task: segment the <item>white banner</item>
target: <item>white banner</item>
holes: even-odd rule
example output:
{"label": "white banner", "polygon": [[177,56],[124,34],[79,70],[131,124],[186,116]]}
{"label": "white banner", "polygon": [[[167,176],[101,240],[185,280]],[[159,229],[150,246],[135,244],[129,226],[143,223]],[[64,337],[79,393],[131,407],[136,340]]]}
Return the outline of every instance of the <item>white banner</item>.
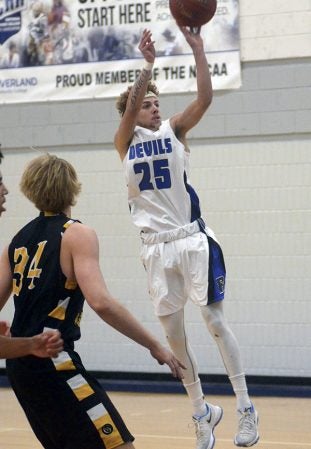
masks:
{"label": "white banner", "polygon": [[[143,29],[147,28],[152,31],[157,54],[153,77],[161,93],[174,93],[196,91],[196,70],[191,50],[170,13],[168,0],[79,0],[45,0],[39,1],[15,0],[0,0],[0,103],[9,103],[113,97],[118,96],[129,84],[133,84],[143,63],[137,46]],[[201,33],[204,39],[214,89],[233,89],[241,86],[239,42],[238,9],[238,0],[218,0],[216,14],[210,22],[202,27]]]}

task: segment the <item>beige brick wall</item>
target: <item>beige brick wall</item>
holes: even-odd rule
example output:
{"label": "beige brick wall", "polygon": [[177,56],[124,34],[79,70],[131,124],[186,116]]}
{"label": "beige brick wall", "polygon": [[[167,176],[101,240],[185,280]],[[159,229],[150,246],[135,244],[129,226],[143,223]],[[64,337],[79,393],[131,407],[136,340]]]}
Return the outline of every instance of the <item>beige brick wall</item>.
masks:
{"label": "beige brick wall", "polygon": [[[287,139],[275,139],[274,141],[201,144],[194,142],[191,159],[191,181],[200,196],[203,214],[209,226],[213,228],[223,247],[228,273],[227,292],[225,301],[227,317],[239,339],[247,373],[257,375],[308,376],[311,370],[310,343],[309,332],[311,309],[309,294],[311,285],[310,252],[311,243],[309,198],[311,197],[309,175],[311,156],[308,139],[295,142]],[[102,269],[111,292],[122,300],[146,326],[164,341],[161,328],[154,317],[147,290],[145,274],[139,259],[140,240],[129,215],[122,167],[116,152],[95,148],[85,151],[81,147],[75,151],[58,149],[57,154],[70,160],[77,169],[83,184],[83,192],[73,215],[96,229],[100,239]],[[133,345],[125,338],[110,330],[86,307],[82,328],[84,336],[78,346],[88,367],[97,370],[144,371],[164,371],[148,355],[146,351]],[[1,220],[1,247],[18,228],[36,212],[18,192],[18,180],[25,162],[36,154],[26,151],[8,152],[2,167],[10,193],[6,215]],[[224,369],[219,355],[203,324],[198,309],[189,303],[187,310],[189,335],[199,360],[201,373],[223,373]],[[2,316],[11,317],[12,308],[8,306]]]}
{"label": "beige brick wall", "polygon": [[239,0],[240,16],[241,56],[241,61],[253,61],[303,57],[307,57],[311,55],[311,5],[309,0],[300,0],[296,1],[288,0],[264,0],[260,1],[248,0]]}

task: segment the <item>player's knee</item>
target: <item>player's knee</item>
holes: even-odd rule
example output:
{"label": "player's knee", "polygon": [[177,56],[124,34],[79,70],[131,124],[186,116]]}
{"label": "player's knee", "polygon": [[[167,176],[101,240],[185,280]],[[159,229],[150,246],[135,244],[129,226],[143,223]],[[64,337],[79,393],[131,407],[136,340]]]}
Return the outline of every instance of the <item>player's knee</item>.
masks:
{"label": "player's knee", "polygon": [[220,320],[216,319],[217,320],[212,320],[209,325],[209,328],[210,332],[214,338],[219,338],[222,336],[224,328],[223,329],[222,323]]}
{"label": "player's knee", "polygon": [[222,316],[210,314],[211,315],[205,316],[204,316],[208,329],[211,334],[215,339],[220,338],[223,336],[226,331],[226,325],[225,321]]}

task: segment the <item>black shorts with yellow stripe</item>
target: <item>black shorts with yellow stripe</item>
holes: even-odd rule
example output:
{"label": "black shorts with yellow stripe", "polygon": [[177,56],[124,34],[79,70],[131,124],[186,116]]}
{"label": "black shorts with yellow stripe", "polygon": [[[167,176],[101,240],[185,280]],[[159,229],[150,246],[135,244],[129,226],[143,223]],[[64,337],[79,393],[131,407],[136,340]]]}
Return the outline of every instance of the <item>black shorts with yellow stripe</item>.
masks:
{"label": "black shorts with yellow stripe", "polygon": [[130,433],[118,412],[102,387],[95,378],[86,371],[78,354],[74,351],[69,350],[63,352],[55,359],[41,359],[31,356],[7,361],[7,373],[12,387],[22,407],[35,434],[45,449],[113,449],[125,443],[134,441],[134,437]]}

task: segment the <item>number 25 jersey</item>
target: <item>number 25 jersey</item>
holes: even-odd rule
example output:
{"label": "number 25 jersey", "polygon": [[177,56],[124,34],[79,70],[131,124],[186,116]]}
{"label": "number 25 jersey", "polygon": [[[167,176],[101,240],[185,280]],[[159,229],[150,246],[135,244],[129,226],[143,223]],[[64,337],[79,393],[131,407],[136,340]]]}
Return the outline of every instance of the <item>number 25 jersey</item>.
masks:
{"label": "number 25 jersey", "polygon": [[165,120],[156,132],[139,126],[135,127],[134,135],[126,156],[123,161],[128,189],[128,198],[130,210],[134,224],[143,232],[159,232],[168,231],[188,224],[201,216],[198,196],[188,182],[187,175],[189,168],[189,153],[185,151],[185,146],[177,139],[169,120]]}

